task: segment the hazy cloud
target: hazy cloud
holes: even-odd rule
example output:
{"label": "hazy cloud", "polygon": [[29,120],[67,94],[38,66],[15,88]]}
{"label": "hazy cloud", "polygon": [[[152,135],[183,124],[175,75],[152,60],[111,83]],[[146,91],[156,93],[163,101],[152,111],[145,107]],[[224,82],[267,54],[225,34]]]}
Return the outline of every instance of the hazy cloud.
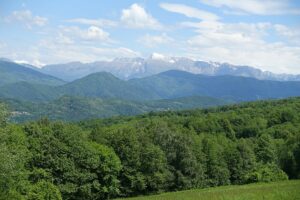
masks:
{"label": "hazy cloud", "polygon": [[173,38],[169,37],[166,33],[163,33],[159,35],[153,35],[147,34],[139,38],[138,41],[145,46],[152,48],[153,47],[165,44],[167,44],[173,41]]}
{"label": "hazy cloud", "polygon": [[294,45],[300,45],[300,27],[290,27],[280,24],[275,24],[274,27],[275,31],[281,36],[285,37],[288,41],[290,43]]}
{"label": "hazy cloud", "polygon": [[182,4],[160,3],[160,7],[168,11],[176,13],[182,14],[188,17],[193,18],[210,21],[214,21],[219,19],[219,17],[213,13],[202,10],[192,7]]}
{"label": "hazy cloud", "polygon": [[86,25],[90,25],[102,27],[114,27],[118,25],[118,22],[112,21],[113,20],[101,19],[96,19],[80,18],[76,18],[72,19],[65,20],[65,21],[71,23],[76,23]]}
{"label": "hazy cloud", "polygon": [[34,26],[41,26],[39,27],[46,25],[46,24],[48,20],[47,18],[39,16],[36,15],[36,16],[32,14],[30,10],[22,10],[18,11],[13,11],[11,15],[7,16],[5,19],[6,22],[18,22],[24,24],[27,28],[31,28]]}
{"label": "hazy cloud", "polygon": [[230,10],[226,10],[226,13],[237,14],[244,14],[242,13],[261,15],[281,15],[286,14],[299,15],[300,13],[300,9],[294,8],[291,6],[289,1],[287,0],[234,0],[200,0],[200,3],[201,2],[208,5],[220,8],[225,8]]}

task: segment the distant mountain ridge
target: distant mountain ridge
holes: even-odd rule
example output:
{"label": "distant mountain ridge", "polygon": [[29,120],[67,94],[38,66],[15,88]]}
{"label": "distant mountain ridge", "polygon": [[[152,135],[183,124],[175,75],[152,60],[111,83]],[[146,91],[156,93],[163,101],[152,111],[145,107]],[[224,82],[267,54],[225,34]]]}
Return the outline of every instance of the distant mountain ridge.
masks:
{"label": "distant mountain ridge", "polygon": [[180,57],[164,57],[155,54],[146,59],[142,58],[117,58],[111,61],[100,61],[89,63],[74,62],[63,64],[47,65],[40,69],[41,72],[57,77],[66,81],[72,81],[97,72],[108,72],[121,79],[125,79],[126,80],[136,78],[141,78],[153,75],[170,70],[177,70],[186,71],[195,74],[199,74],[215,76],[226,75],[249,77],[261,80],[293,81],[300,81],[300,75],[281,74],[277,74],[248,66],[243,66],[233,65],[226,63],[209,62],[201,61],[196,61],[188,58]]}
{"label": "distant mountain ridge", "polygon": [[100,98],[109,99],[114,98],[135,101],[141,101],[178,98],[192,96],[205,96],[230,100],[235,101],[246,101],[276,98],[282,98],[296,96],[300,96],[300,82],[294,81],[285,81],[287,82],[260,80],[252,78],[225,75],[221,76],[216,76],[198,75],[183,71],[171,70],[166,72],[143,78],[139,78],[128,80],[123,80],[116,77],[110,73],[104,72],[95,73],[66,84],[58,86],[41,85],[23,82],[10,84],[0,87],[0,97],[18,99],[30,101],[50,101],[65,95],[71,96]]}

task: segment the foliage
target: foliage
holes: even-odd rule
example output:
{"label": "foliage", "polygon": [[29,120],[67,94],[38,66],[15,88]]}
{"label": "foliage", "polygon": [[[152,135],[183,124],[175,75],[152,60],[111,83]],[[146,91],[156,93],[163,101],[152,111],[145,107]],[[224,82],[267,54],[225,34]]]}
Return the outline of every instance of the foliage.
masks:
{"label": "foliage", "polygon": [[57,185],[61,192],[64,199],[101,199],[116,195],[118,192],[118,183],[117,176],[120,169],[121,168],[119,159],[112,150],[102,145],[94,143],[88,140],[84,132],[79,127],[67,125],[60,123],[50,123],[46,120],[42,120],[38,122],[28,124],[23,128],[28,138],[29,148],[33,155],[29,165],[34,169],[41,168],[49,173],[54,184]]}
{"label": "foliage", "polygon": [[[260,182],[269,182],[300,178],[300,97],[275,101],[265,101],[198,110],[150,113],[133,117],[122,117],[84,121],[76,123],[53,122],[45,118],[23,124],[2,123],[0,130],[0,198],[5,199],[103,199],[151,194],[171,191],[219,186]],[[6,114],[2,114],[1,121],[6,122]],[[8,113],[3,106],[1,113]]]}
{"label": "foliage", "polygon": [[274,164],[259,164],[253,172],[246,175],[246,177],[245,177],[248,182],[267,182],[278,181],[287,180],[288,178],[288,177],[285,172],[282,171],[279,167]]}
{"label": "foliage", "polygon": [[59,190],[56,186],[51,183],[44,181],[40,181],[33,185],[29,191],[27,198],[29,200],[62,200],[62,198]]}

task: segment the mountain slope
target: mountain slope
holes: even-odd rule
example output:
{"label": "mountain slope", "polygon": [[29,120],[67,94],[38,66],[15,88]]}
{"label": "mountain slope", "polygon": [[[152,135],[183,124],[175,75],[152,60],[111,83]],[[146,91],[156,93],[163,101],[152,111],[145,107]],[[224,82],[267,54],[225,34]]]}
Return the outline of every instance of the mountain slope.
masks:
{"label": "mountain slope", "polygon": [[300,82],[294,81],[287,82],[273,81],[266,81],[250,78],[231,76],[211,76],[197,75],[181,71],[172,70],[148,77],[126,81],[119,79],[112,75],[104,72],[92,74],[88,76],[61,86],[51,86],[35,84],[24,82],[10,84],[0,87],[0,97],[7,98],[12,98],[31,101],[47,101],[55,99],[65,95],[83,97],[94,97],[106,99],[110,99],[114,98],[126,100],[142,101],[164,99],[169,99],[192,96],[206,96],[236,101],[245,101],[265,99],[276,98],[282,98],[300,95]]}
{"label": "mountain slope", "polygon": [[37,71],[12,62],[9,62],[1,60],[0,63],[0,86],[3,85],[19,82],[23,81],[36,84],[55,85],[59,85],[64,84],[64,81],[49,75],[47,75]]}
{"label": "mountain slope", "polygon": [[66,95],[77,96],[89,97],[112,98],[117,98],[134,100],[157,99],[161,97],[153,95],[151,91],[145,91],[143,87],[137,87],[133,84],[131,84],[127,81],[122,80],[116,77],[109,73],[103,72],[98,72],[100,73],[95,73],[87,76],[83,78],[64,85],[58,88],[62,94]]}
{"label": "mountain slope", "polygon": [[300,82],[292,82],[268,81],[242,77],[230,76],[211,76],[197,75],[181,71],[172,70],[160,74],[140,79],[135,79],[128,81],[132,84],[138,87],[142,87],[147,91],[151,91],[162,98],[175,98],[187,96],[196,96],[194,95],[209,96],[219,98],[231,99],[235,101],[244,101],[273,98],[282,98],[292,96],[300,96]]}
{"label": "mountain slope", "polygon": [[59,87],[57,88],[61,95],[107,98],[117,98],[131,100],[142,100],[169,99],[191,96],[208,96],[218,98],[228,99],[236,101],[244,101],[264,99],[275,98],[282,98],[300,95],[300,82],[263,81],[251,78],[232,76],[211,76],[197,75],[182,71],[172,70],[145,78],[133,79],[126,81],[119,79],[109,73],[104,72],[92,74],[88,76]]}
{"label": "mountain slope", "polygon": [[56,91],[56,87],[52,86],[38,84],[34,84],[26,82],[22,81],[24,82],[20,82],[4,85],[0,87],[0,97],[5,98],[11,98],[15,99],[31,101],[35,102],[42,101],[47,101],[55,98],[61,95],[57,89]]}

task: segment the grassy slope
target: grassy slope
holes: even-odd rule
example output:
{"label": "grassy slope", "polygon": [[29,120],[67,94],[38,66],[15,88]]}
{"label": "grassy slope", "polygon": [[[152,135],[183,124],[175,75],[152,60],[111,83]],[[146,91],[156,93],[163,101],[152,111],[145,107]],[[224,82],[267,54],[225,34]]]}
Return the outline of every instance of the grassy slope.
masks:
{"label": "grassy slope", "polygon": [[281,200],[293,200],[300,199],[300,180],[292,180],[294,181],[289,181],[270,183],[252,184],[248,185],[236,186],[225,186],[213,188],[201,189],[184,191],[168,193],[157,195],[141,197],[129,198],[127,199],[134,200],[264,200],[268,199]]}

